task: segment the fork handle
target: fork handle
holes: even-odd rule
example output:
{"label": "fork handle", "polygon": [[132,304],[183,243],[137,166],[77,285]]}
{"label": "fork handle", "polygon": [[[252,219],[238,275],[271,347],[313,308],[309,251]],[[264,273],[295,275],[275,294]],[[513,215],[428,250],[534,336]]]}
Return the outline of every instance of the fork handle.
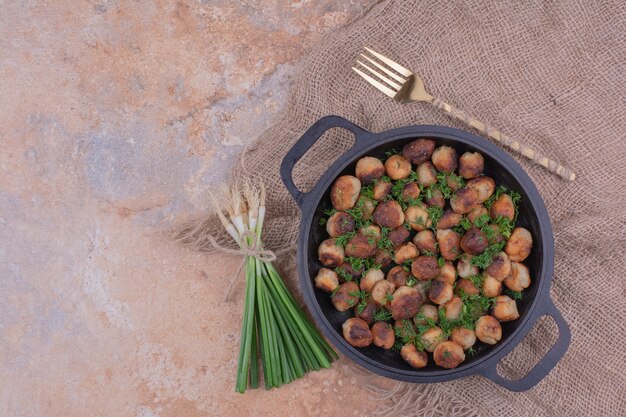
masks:
{"label": "fork handle", "polygon": [[466,113],[435,97],[430,103],[434,106],[444,111],[457,119],[474,128],[493,139],[503,144],[509,148],[533,161],[565,179],[572,181],[576,178],[576,174],[570,169],[527,146],[511,138],[495,128],[474,118]]}

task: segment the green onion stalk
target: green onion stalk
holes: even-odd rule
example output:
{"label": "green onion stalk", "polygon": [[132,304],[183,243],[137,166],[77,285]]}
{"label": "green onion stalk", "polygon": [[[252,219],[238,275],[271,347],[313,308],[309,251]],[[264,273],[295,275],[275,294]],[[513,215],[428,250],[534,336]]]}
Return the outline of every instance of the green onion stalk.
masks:
{"label": "green onion stalk", "polygon": [[[262,370],[265,389],[281,386],[303,376],[307,372],[329,367],[338,356],[307,318],[290,293],[272,262],[277,257],[271,252],[263,249],[261,238],[265,216],[265,189],[262,183],[258,188],[249,182],[244,182],[241,190],[234,189],[227,192],[225,198],[218,200],[214,199],[219,217],[226,230],[246,256],[245,261],[246,286],[237,375],[235,390],[240,393],[244,393],[248,387],[255,388],[259,387],[259,376]],[[221,210],[227,211],[228,218]]]}

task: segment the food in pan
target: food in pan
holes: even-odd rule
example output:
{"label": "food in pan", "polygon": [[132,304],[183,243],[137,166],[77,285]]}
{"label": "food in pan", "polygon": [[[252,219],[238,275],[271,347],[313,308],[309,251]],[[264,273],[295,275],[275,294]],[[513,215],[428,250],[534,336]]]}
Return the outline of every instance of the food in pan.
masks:
{"label": "food in pan", "polygon": [[318,254],[321,267],[314,279],[316,288],[329,294],[336,309],[347,314],[342,333],[346,341],[354,347],[363,348],[372,345],[378,349],[393,349],[413,368],[422,368],[431,363],[446,369],[454,368],[476,353],[477,345],[496,345],[502,338],[502,323],[519,319],[517,302],[532,282],[524,262],[532,250],[533,239],[529,231],[516,225],[521,195],[500,185],[484,174],[485,160],[479,152],[466,152],[460,155],[451,146],[439,146],[431,139],[418,139],[406,144],[401,151],[390,152],[383,158],[368,155],[357,162],[354,175],[342,175],[334,181],[330,194],[332,205],[321,221],[328,237],[319,243]]}

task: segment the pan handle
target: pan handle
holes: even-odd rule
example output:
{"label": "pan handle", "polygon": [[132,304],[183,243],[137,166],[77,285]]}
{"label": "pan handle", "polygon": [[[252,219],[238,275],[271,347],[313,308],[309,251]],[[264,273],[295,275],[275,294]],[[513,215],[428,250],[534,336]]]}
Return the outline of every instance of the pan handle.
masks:
{"label": "pan handle", "polygon": [[538,314],[537,318],[547,314],[555,320],[559,331],[559,336],[556,342],[541,360],[530,370],[526,376],[516,380],[511,380],[503,378],[497,371],[497,367],[493,365],[487,367],[480,371],[482,375],[499,385],[511,391],[518,392],[529,390],[541,381],[555,366],[566,352],[569,346],[571,338],[570,328],[550,298],[548,298],[543,312]]}
{"label": "pan handle", "polygon": [[344,128],[354,133],[356,138],[355,144],[363,137],[370,133],[344,118],[337,116],[326,116],[316,121],[289,150],[283,159],[281,164],[280,171],[281,178],[286,187],[297,203],[301,208],[305,197],[309,193],[304,193],[299,190],[294,183],[292,175],[293,169],[295,165],[302,157],[316,142],[327,130],[337,127]]}

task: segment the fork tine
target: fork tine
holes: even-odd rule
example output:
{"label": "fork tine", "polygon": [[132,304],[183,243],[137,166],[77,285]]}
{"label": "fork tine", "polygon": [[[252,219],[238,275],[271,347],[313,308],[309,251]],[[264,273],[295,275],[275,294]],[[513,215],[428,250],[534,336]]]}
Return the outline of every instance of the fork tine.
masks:
{"label": "fork tine", "polygon": [[402,87],[401,85],[396,83],[390,79],[381,74],[375,70],[373,68],[369,67],[362,62],[358,60],[357,59],[357,63],[379,78],[381,80],[395,89],[398,90]]}
{"label": "fork tine", "polygon": [[392,90],[388,87],[379,82],[355,67],[352,67],[353,70],[368,82],[380,91],[392,98],[394,98],[396,94],[396,92]]}
{"label": "fork tine", "polygon": [[413,73],[408,69],[395,62],[388,58],[376,52],[369,48],[365,47],[363,48],[366,49],[366,50],[389,66],[397,71],[401,74],[408,77]]}
{"label": "fork tine", "polygon": [[378,63],[364,54],[360,54],[360,55],[378,68],[383,71],[388,75],[395,79],[397,81],[401,83],[405,83],[406,79],[398,75],[392,71],[391,71]]}

